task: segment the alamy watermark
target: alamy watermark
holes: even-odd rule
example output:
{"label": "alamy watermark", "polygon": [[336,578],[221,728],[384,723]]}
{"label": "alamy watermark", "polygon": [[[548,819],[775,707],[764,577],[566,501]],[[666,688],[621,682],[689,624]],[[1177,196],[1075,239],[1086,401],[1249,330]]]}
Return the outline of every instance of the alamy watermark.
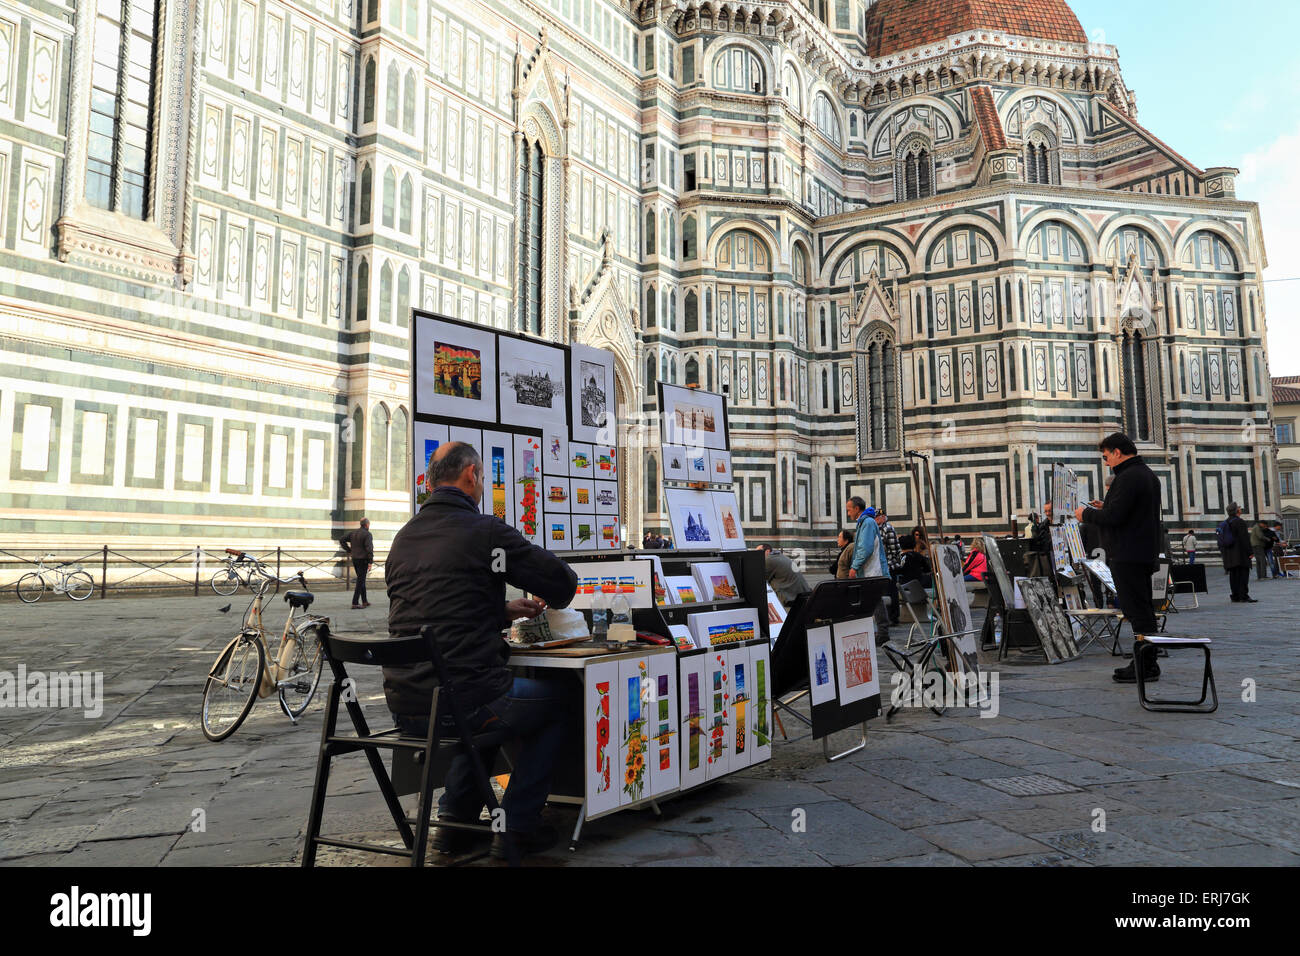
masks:
{"label": "alamy watermark", "polygon": [[19,665],[16,672],[0,670],[0,708],[46,709],[67,708],[81,708],[86,718],[99,718],[103,712],[103,672],[58,672],[29,671],[25,665]]}

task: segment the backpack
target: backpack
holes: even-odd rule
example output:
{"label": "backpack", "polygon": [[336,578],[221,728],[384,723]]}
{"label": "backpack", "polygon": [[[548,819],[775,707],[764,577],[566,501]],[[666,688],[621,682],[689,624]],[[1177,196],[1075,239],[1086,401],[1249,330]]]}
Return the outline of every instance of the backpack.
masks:
{"label": "backpack", "polygon": [[1229,521],[1225,520],[1218,525],[1216,529],[1216,538],[1218,546],[1221,551],[1225,551],[1233,547],[1235,543],[1235,538],[1229,525]]}

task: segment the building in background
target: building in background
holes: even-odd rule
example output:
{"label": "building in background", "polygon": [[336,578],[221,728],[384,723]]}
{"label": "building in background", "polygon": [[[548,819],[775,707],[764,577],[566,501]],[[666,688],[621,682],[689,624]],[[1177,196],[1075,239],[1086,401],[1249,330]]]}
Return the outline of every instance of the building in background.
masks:
{"label": "building in background", "polygon": [[1296,433],[1300,418],[1300,376],[1284,376],[1272,378],[1272,391],[1274,436],[1277,447],[1279,480],[1279,511],[1288,542],[1300,541],[1300,445]]}
{"label": "building in background", "polygon": [[[831,537],[849,494],[886,506],[897,524],[917,518],[903,451],[931,455],[946,528],[1000,530],[1042,505],[1052,462],[1063,460],[1101,490],[1097,439],[1116,428],[1130,432],[1162,480],[1170,524],[1210,527],[1231,498],[1253,513],[1277,511],[1261,272],[1264,256],[1257,206],[1234,197],[1234,169],[1198,169],[1141,125],[1114,47],[1091,43],[1064,0],[754,0],[748,3],[641,0],[265,0],[110,0],[66,6],[0,4],[0,280],[0,535],[33,543],[122,541],[323,544],[367,514],[381,542],[405,520],[415,470],[408,448],[408,334],[412,307],[616,353],[616,400],[627,423],[652,414],[659,380],[728,391],[735,480],[746,533],[792,546]],[[658,444],[623,435],[626,535],[664,527]]]}

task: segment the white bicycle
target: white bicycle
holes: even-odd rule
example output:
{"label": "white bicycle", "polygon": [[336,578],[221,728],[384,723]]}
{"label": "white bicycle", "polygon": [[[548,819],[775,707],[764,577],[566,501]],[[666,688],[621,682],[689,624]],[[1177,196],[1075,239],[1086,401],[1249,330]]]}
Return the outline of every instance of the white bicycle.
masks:
{"label": "white bicycle", "polygon": [[79,565],[62,564],[51,568],[45,567],[45,561],[54,559],[55,555],[51,553],[45,555],[39,560],[36,570],[23,575],[16,583],[16,592],[22,603],[35,604],[49,587],[55,594],[64,593],[73,601],[84,601],[93,595],[95,589],[94,578]]}

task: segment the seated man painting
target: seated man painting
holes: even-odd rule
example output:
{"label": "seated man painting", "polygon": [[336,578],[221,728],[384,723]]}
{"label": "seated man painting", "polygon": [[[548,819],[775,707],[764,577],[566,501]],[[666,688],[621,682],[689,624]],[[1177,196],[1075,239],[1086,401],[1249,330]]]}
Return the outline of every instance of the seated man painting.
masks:
{"label": "seated man painting", "polygon": [[[556,760],[566,748],[581,747],[580,687],[566,680],[515,677],[507,665],[509,649],[501,634],[513,618],[538,616],[548,606],[564,607],[574,598],[577,578],[572,569],[555,555],[528,542],[519,532],[479,508],[483,492],[483,462],[477,451],[467,443],[454,442],[441,446],[430,459],[426,476],[429,499],[393,539],[385,574],[390,603],[389,630],[391,636],[407,636],[432,623],[444,667],[473,733],[504,727],[521,747],[502,803],[506,830],[493,836],[492,855],[507,859],[512,841],[521,852],[538,852],[557,842],[557,831],[540,823]],[[403,735],[426,736],[433,691],[439,681],[431,664],[384,668],[384,690],[389,707]],[[473,823],[485,805],[468,756],[457,756],[448,768],[438,819]],[[432,846],[444,854],[464,850],[477,833],[439,829]],[[507,582],[538,599],[504,600]],[[439,718],[447,734],[456,733],[450,712],[440,706]],[[483,762],[490,768],[496,754],[483,751]]]}

